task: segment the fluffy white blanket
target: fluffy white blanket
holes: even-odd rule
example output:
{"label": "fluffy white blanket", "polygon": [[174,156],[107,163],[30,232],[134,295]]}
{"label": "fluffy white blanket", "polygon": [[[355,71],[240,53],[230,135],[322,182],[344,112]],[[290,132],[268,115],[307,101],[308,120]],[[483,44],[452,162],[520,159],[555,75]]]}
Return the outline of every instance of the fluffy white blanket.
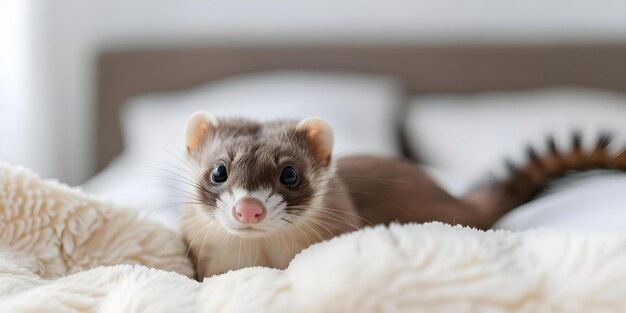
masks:
{"label": "fluffy white blanket", "polygon": [[516,233],[500,231],[485,232],[435,223],[420,225],[397,225],[369,228],[310,247],[297,256],[286,270],[249,268],[205,279],[203,283],[190,279],[192,268],[185,256],[186,248],[177,235],[150,221],[138,219],[132,212],[54,182],[41,180],[27,170],[0,164],[0,312],[393,312],[626,312],[626,236],[617,234],[590,235],[539,230]]}

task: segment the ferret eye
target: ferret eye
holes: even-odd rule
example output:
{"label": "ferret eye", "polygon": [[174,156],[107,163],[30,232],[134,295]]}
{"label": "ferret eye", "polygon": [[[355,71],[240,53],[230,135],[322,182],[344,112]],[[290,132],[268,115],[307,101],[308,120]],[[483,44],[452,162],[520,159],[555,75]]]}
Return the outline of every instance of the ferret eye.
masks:
{"label": "ferret eye", "polygon": [[226,167],[224,164],[219,164],[221,165],[216,166],[211,173],[211,178],[214,183],[222,183],[226,181],[228,177]]}
{"label": "ferret eye", "polygon": [[296,185],[298,181],[298,175],[296,171],[292,167],[288,166],[282,170],[280,177],[280,182],[283,184],[291,187]]}

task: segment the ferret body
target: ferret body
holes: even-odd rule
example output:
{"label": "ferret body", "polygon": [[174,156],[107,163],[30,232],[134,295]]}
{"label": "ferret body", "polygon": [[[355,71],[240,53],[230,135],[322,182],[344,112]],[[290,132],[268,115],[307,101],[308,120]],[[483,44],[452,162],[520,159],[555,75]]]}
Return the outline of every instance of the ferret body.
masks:
{"label": "ferret body", "polygon": [[196,177],[192,177],[194,201],[183,208],[181,229],[195,263],[199,279],[243,267],[262,266],[282,269],[286,267],[295,255],[312,244],[370,225],[394,222],[420,222],[437,221],[486,229],[509,210],[531,199],[550,179],[561,176],[568,169],[584,170],[601,167],[626,169],[626,152],[616,156],[608,156],[606,138],[601,138],[595,150],[584,154],[580,148],[580,138],[574,138],[573,150],[568,153],[558,153],[553,141],[549,141],[549,153],[541,158],[529,148],[529,163],[524,167],[511,166],[510,178],[475,191],[462,198],[454,198],[410,162],[402,159],[370,157],[352,157],[332,160],[333,137],[331,128],[323,121],[313,118],[299,122],[290,120],[263,123],[241,119],[216,119],[205,112],[197,112],[187,122],[187,153]]}

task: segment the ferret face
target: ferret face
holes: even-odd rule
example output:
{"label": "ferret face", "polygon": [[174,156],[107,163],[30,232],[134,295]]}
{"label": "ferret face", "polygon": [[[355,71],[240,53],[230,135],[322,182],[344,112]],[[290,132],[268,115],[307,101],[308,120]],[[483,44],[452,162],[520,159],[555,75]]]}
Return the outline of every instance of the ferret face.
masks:
{"label": "ferret face", "polygon": [[317,119],[306,120],[300,123],[293,121],[262,123],[243,120],[217,120],[205,113],[197,113],[189,120],[187,128],[187,150],[189,158],[196,164],[201,173],[197,179],[197,194],[207,218],[211,219],[228,233],[244,237],[263,237],[278,229],[297,224],[303,219],[307,218],[307,209],[315,205],[316,199],[320,198],[332,172],[330,155],[332,147],[332,133],[328,125]]}

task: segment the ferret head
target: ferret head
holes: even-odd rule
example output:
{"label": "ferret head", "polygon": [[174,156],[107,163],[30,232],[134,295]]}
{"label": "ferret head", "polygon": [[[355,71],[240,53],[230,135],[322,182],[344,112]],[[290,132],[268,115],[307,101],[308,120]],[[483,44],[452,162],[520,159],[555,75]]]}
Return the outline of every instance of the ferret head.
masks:
{"label": "ferret head", "polygon": [[189,120],[186,127],[187,153],[195,168],[200,169],[196,183],[198,200],[202,203],[202,215],[206,210],[206,217],[211,219],[229,233],[244,237],[261,237],[281,228],[296,224],[307,216],[307,208],[315,204],[322,195],[324,188],[333,174],[331,159],[333,140],[332,130],[327,123],[313,117],[302,121],[281,121],[261,123],[255,121],[239,119],[217,119],[205,112],[197,112]]}

